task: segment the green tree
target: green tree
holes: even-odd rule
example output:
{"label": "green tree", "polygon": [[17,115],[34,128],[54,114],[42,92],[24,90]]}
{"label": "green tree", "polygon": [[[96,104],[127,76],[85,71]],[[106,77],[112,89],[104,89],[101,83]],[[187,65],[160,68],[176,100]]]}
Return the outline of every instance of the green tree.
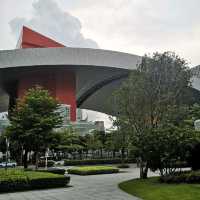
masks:
{"label": "green tree", "polygon": [[86,143],[86,145],[87,153],[90,149],[92,152],[92,156],[94,159],[94,152],[98,150],[101,150],[103,148],[103,144],[101,140],[100,139],[98,134],[95,133],[97,132],[95,132],[85,135]]}
{"label": "green tree", "polygon": [[81,140],[80,136],[71,128],[66,128],[57,132],[60,138],[59,141],[60,141],[56,147],[55,148],[55,149],[63,152],[66,153],[66,152],[72,154],[76,151],[78,151],[80,154],[81,155],[83,148],[84,150],[84,145]]}
{"label": "green tree", "polygon": [[17,142],[18,144],[24,152],[24,158],[23,160],[24,168],[27,168],[27,155],[29,151],[34,151],[36,156],[36,169],[38,165],[38,153],[45,150],[50,144],[52,140],[53,129],[57,128],[61,125],[62,121],[60,114],[57,110],[59,107],[59,103],[52,97],[50,95],[48,91],[38,86],[28,90],[23,98],[18,100],[16,105],[11,112],[10,117],[10,125],[7,130],[11,142]]}
{"label": "green tree", "polygon": [[134,134],[134,143],[139,152],[138,159],[140,166],[140,178],[146,178],[149,166],[148,159],[148,148],[145,147],[149,145],[148,135],[152,133],[164,123],[167,112],[169,108],[175,105],[177,106],[181,105],[183,96],[190,83],[191,74],[186,62],[175,54],[170,52],[166,52],[162,54],[154,53],[152,57],[144,56],[140,65],[139,65],[137,70],[133,71],[129,77],[124,83],[120,89],[114,93],[114,98],[112,99],[114,107],[113,108],[118,110],[117,117],[122,123],[126,124],[130,132]]}

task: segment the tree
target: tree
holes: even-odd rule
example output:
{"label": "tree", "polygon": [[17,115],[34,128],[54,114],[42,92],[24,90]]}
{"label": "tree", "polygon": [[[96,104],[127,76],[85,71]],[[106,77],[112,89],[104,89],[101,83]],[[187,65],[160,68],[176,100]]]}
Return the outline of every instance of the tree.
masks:
{"label": "tree", "polygon": [[86,145],[87,152],[89,150],[93,151],[92,152],[92,156],[94,159],[94,151],[99,150],[101,150],[103,147],[102,141],[100,140],[99,135],[97,135],[95,131],[89,134],[85,135]]}
{"label": "tree", "polygon": [[60,141],[56,147],[55,145],[55,149],[60,151],[69,153],[73,154],[73,152],[78,151],[79,151],[81,155],[81,152],[84,148],[84,144],[82,144],[80,136],[71,128],[66,128],[57,132],[58,136],[59,134],[60,139],[59,139]]}
{"label": "tree", "polygon": [[112,99],[114,108],[118,110],[117,118],[120,119],[122,124],[126,124],[130,131],[134,136],[133,138],[134,144],[138,150],[138,158],[140,165],[140,178],[146,178],[149,166],[148,159],[148,148],[146,148],[149,143],[148,135],[152,134],[157,129],[165,122],[165,117],[169,108],[175,105],[180,106],[182,103],[182,97],[186,90],[190,84],[191,75],[188,67],[186,61],[182,59],[175,54],[170,52],[166,52],[162,54],[156,53],[151,57],[145,55],[142,59],[142,61],[137,70],[133,71],[118,91],[115,92]]}
{"label": "tree", "polygon": [[50,95],[48,91],[38,86],[28,90],[24,97],[18,100],[16,105],[11,112],[10,117],[10,125],[7,130],[8,131],[8,135],[11,141],[17,142],[21,149],[24,153],[24,158],[23,160],[24,168],[27,168],[27,156],[29,151],[34,151],[36,156],[36,169],[38,165],[38,153],[41,151],[45,151],[50,144],[52,139],[53,129],[57,128],[61,125],[62,121],[60,114],[57,110],[59,107],[59,103],[52,97]]}
{"label": "tree", "polygon": [[122,118],[116,118],[114,119],[113,120],[113,125],[118,128],[117,129],[113,135],[113,143],[115,143],[114,146],[117,146],[121,153],[121,160],[122,164],[124,164],[125,158],[125,152],[129,153],[128,152],[129,148],[131,144],[132,135],[129,129],[128,125],[124,119],[122,121]]}
{"label": "tree", "polygon": [[[188,161],[191,166],[193,170],[199,170],[200,168],[200,163],[199,159],[200,151],[200,140],[194,144],[190,150],[190,158],[189,156]],[[194,104],[190,109],[189,116],[189,120],[187,120],[187,124],[190,126],[194,127],[194,124],[195,120],[199,120],[200,118],[200,105],[198,104]]]}

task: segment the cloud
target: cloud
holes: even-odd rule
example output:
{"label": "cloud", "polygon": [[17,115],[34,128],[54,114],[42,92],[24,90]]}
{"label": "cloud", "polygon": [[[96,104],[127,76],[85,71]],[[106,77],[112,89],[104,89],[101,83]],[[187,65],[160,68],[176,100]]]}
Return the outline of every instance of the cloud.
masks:
{"label": "cloud", "polygon": [[[83,37],[85,36],[81,32],[82,27],[81,23],[78,18],[74,17],[70,13],[62,11],[54,1],[50,0],[40,0],[31,4],[34,11],[33,16],[29,19],[21,17],[16,17],[10,21],[10,25],[12,33],[18,38],[21,29],[23,25],[25,25],[35,30],[56,40],[57,41],[62,43],[70,47],[79,47],[98,48],[97,44],[94,40]],[[100,113],[92,111],[83,111],[87,113],[89,120],[96,121],[101,121],[101,120],[105,121],[105,126],[110,128],[111,124],[107,115]]]}
{"label": "cloud", "polygon": [[112,125],[112,120],[111,122],[109,115],[102,113],[90,110],[83,109],[83,114],[85,116],[83,117],[88,116],[88,120],[91,121],[104,121],[104,124],[105,128],[109,129],[110,128],[114,125]]}
{"label": "cloud", "polygon": [[199,10],[200,4],[200,0],[166,0],[168,1],[155,0],[151,1],[147,0],[103,0],[99,1],[93,0],[74,0],[76,3],[71,11],[75,15],[80,18],[83,25],[83,33],[89,37],[95,38],[95,39],[103,49],[111,49],[142,55],[145,53],[151,53],[155,51],[161,51],[171,50],[176,52],[187,59],[194,65],[200,64],[199,52],[200,50],[199,34],[200,26],[199,22],[200,14]]}
{"label": "cloud", "polygon": [[70,47],[77,47],[94,48],[98,48],[98,44],[93,40],[85,37],[81,32],[82,27],[81,23],[79,19],[73,16],[68,12],[64,12],[57,4],[54,0],[39,0],[32,3],[33,11],[33,15],[30,19],[19,17],[13,19],[9,22],[13,34],[18,37],[21,29],[23,25],[25,25],[35,30],[56,40],[57,41],[62,43]]}

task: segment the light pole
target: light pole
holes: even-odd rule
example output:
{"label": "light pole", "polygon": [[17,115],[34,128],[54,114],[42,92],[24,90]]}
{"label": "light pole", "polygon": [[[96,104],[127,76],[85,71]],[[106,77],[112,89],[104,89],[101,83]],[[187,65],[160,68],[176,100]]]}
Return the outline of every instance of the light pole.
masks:
{"label": "light pole", "polygon": [[49,152],[49,148],[47,148],[45,154],[45,169],[49,168],[48,167],[48,158]]}
{"label": "light pole", "polygon": [[6,147],[6,163],[5,170],[7,170],[8,156],[9,142],[6,136],[5,135]]}

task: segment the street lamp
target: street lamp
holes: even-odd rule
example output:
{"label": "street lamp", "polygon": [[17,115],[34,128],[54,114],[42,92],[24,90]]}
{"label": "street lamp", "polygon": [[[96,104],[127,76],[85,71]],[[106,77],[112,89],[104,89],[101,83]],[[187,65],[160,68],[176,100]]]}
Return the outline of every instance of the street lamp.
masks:
{"label": "street lamp", "polygon": [[8,156],[9,142],[7,137],[5,135],[6,148],[6,163],[5,170],[7,170]]}

